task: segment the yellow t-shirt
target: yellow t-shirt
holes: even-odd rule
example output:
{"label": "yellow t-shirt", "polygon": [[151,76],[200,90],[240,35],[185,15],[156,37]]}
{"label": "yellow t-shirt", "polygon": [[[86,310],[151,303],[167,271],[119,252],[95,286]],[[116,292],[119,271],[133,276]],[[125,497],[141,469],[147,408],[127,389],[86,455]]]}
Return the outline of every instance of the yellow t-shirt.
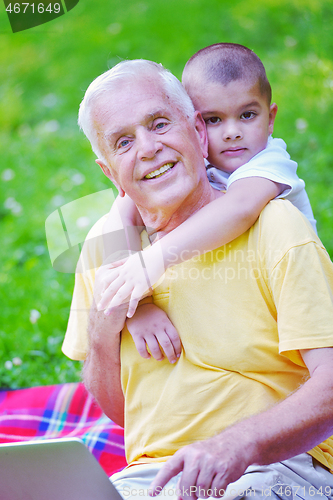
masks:
{"label": "yellow t-shirt", "polygon": [[[121,377],[125,400],[125,447],[128,461],[164,460],[185,445],[213,436],[235,422],[267,409],[286,397],[300,386],[309,375],[298,350],[333,346],[333,266],[327,253],[307,222],[289,202],[274,199],[263,211],[259,219],[251,229],[228,245],[194,258],[167,270],[164,280],[154,289],[153,302],[167,313],[180,335],[183,347],[182,355],[176,364],[141,358],[127,329],[123,329],[121,344]],[[73,300],[74,307],[81,307],[81,313],[72,310],[63,349],[65,354],[75,359],[84,359],[87,347],[86,322],[83,318],[82,307],[88,311],[92,296],[93,272],[90,268],[101,264],[101,251],[94,249],[85,260],[90,270],[78,275]],[[333,439],[329,439],[309,452],[326,466],[333,470]]]}

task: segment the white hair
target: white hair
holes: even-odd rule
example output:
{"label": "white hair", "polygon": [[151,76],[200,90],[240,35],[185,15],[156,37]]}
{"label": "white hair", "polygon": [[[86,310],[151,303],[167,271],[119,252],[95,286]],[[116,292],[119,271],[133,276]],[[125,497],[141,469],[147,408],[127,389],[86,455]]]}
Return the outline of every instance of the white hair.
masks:
{"label": "white hair", "polygon": [[93,105],[103,93],[112,92],[122,81],[137,78],[140,76],[147,77],[148,74],[156,78],[160,78],[164,92],[170,97],[171,102],[186,116],[192,121],[195,111],[191,100],[181,83],[172,73],[161,65],[148,60],[136,59],[121,62],[95,79],[89,86],[80,105],[78,120],[78,124],[91,143],[92,149],[99,159],[106,160],[101,152],[99,147],[97,134],[93,126],[91,118],[91,112]]}

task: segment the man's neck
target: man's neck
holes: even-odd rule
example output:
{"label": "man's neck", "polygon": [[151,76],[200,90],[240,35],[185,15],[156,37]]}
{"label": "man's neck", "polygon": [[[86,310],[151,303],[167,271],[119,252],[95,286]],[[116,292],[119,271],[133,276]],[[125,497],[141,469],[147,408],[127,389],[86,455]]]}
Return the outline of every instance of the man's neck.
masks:
{"label": "man's neck", "polygon": [[154,210],[147,211],[143,208],[138,207],[140,213],[148,232],[149,237],[154,239],[154,235],[161,237],[177,227],[199,210],[223,194],[210,186],[208,182],[205,182],[204,188],[196,192],[183,201],[178,207],[158,207]]}

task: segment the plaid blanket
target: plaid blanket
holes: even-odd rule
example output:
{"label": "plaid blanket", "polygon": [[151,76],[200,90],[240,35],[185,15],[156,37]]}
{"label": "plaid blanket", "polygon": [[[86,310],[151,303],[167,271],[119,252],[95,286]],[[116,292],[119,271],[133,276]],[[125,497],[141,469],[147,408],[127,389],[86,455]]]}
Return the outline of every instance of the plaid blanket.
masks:
{"label": "plaid blanket", "polygon": [[10,391],[0,391],[0,442],[8,442],[67,437],[80,437],[96,458],[109,476],[126,466],[124,451],[123,429],[114,423],[105,416],[81,383],[70,383],[61,385],[35,387]]}

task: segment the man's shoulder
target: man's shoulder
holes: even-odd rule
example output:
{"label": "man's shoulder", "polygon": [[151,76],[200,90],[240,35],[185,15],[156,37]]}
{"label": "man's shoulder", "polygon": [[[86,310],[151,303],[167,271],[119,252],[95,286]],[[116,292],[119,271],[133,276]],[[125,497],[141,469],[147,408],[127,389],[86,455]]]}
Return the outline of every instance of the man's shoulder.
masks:
{"label": "man's shoulder", "polygon": [[262,211],[256,224],[256,230],[259,230],[261,239],[268,242],[268,244],[275,245],[280,247],[285,245],[292,246],[303,244],[313,241],[322,245],[318,237],[315,233],[308,219],[289,201],[282,199],[276,199],[269,202],[266,207]]}
{"label": "man's shoulder", "polygon": [[304,221],[304,229],[310,231],[311,231],[312,227],[303,214],[289,201],[285,199],[281,199],[277,198],[270,201],[262,211],[258,220],[265,221],[270,218],[270,220],[275,218],[283,220],[284,224],[288,225],[288,223],[293,226],[296,222],[303,226],[302,221]]}
{"label": "man's shoulder", "polygon": [[103,229],[107,219],[109,215],[109,213],[105,213],[101,218],[96,221],[89,231],[87,235],[86,239],[90,239],[98,236],[102,236],[103,234]]}

